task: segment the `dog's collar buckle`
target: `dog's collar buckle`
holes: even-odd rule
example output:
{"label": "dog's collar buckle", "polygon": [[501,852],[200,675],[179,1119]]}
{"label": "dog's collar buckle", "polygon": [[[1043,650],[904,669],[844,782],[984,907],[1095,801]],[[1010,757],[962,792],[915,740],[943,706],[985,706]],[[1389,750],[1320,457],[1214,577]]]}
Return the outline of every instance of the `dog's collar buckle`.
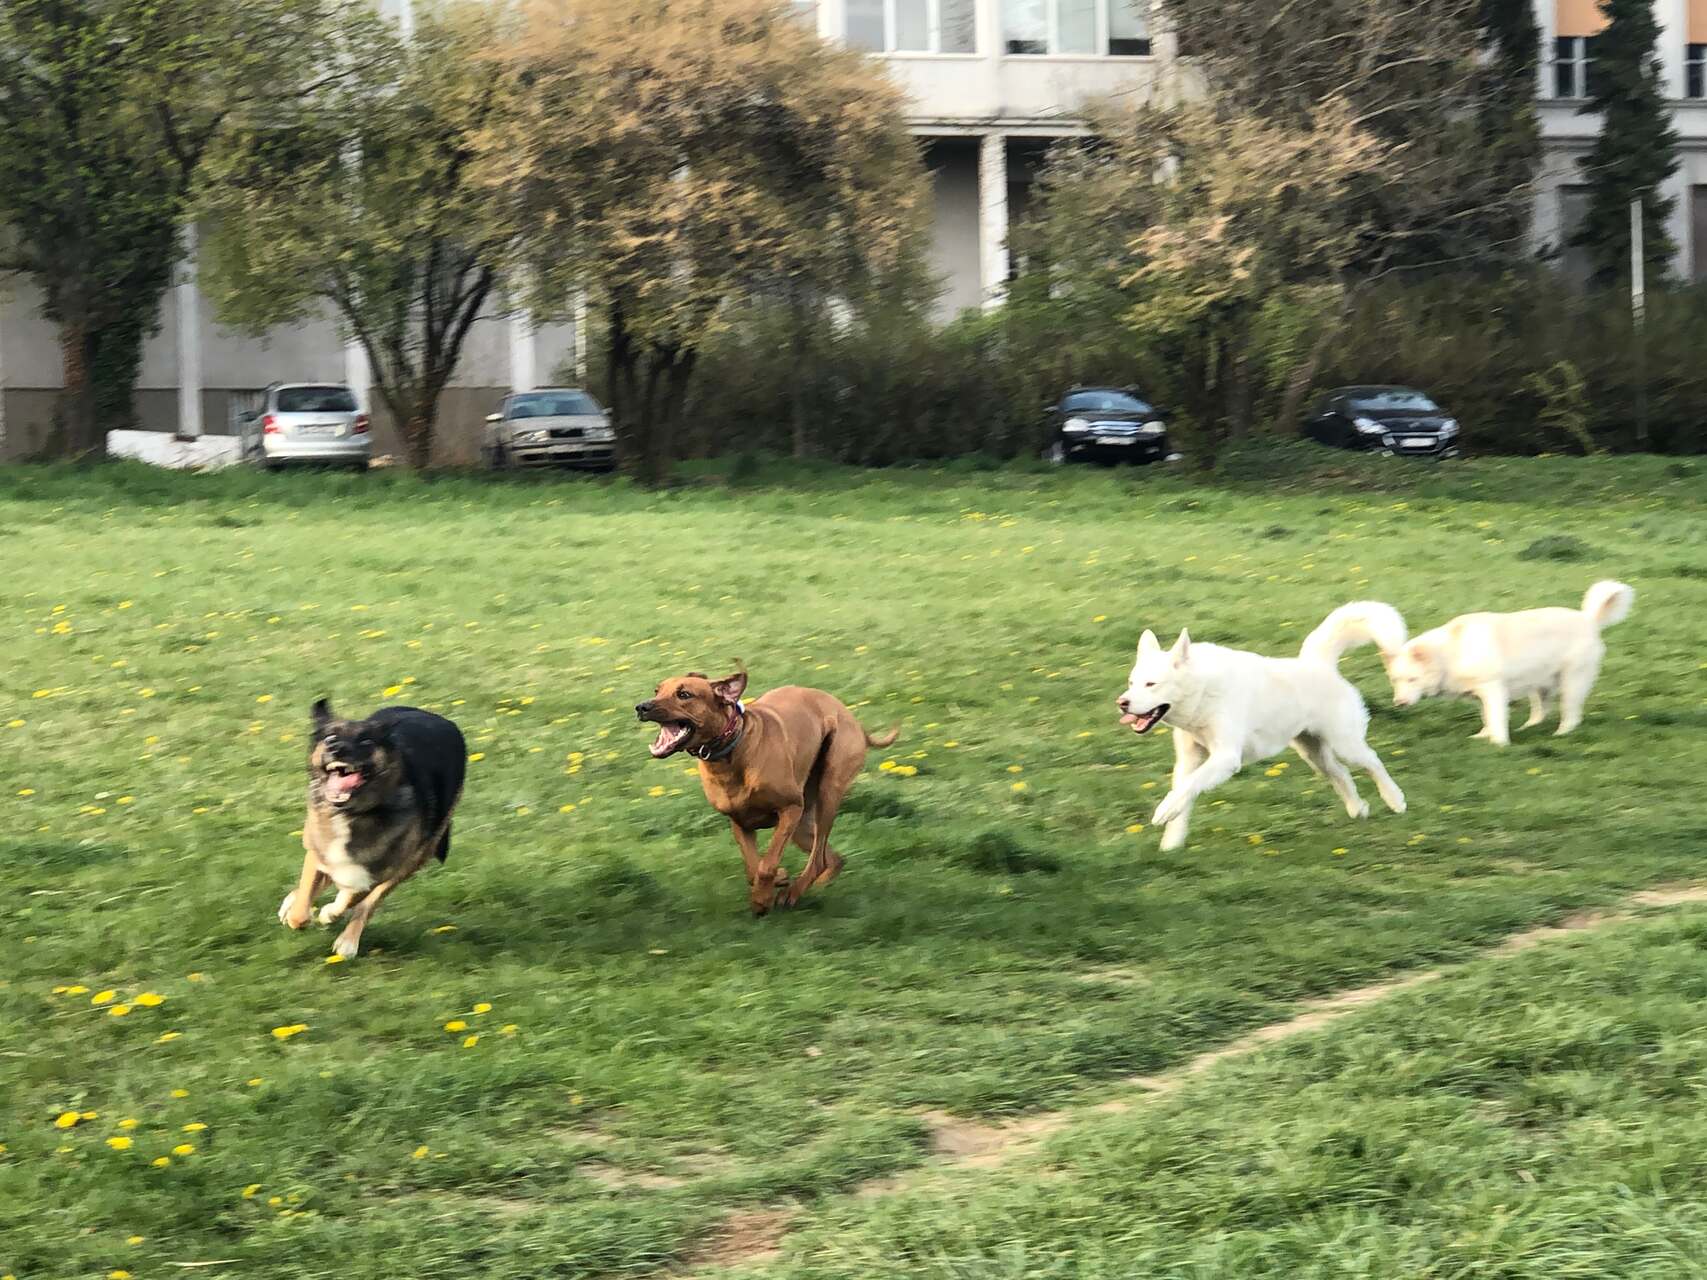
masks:
{"label": "dog's collar buckle", "polygon": [[743,702],[737,701],[730,720],[723,733],[717,741],[693,749],[689,752],[704,762],[719,762],[732,756],[744,734],[744,723],[745,711]]}

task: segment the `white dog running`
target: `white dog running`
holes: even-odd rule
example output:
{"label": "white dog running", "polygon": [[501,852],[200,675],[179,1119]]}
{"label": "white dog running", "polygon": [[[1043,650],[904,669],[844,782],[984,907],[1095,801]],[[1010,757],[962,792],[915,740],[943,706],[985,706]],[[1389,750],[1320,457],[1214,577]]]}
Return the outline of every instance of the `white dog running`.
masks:
{"label": "white dog running", "polygon": [[1290,744],[1315,772],[1326,777],[1353,818],[1367,817],[1368,806],[1360,797],[1346,765],[1367,770],[1388,807],[1399,814],[1405,811],[1405,798],[1365,739],[1369,713],[1358,691],[1338,673],[1337,664],[1344,651],[1371,642],[1387,656],[1405,642],[1405,624],[1398,613],[1385,603],[1359,602],[1337,608],[1305,640],[1297,658],[1279,659],[1210,644],[1193,644],[1183,629],[1172,649],[1164,652],[1151,630],[1143,632],[1126,692],[1117,700],[1122,722],[1141,735],[1165,719],[1173,730],[1176,757],[1171,788],[1154,812],[1152,823],[1166,827],[1160,848],[1171,851],[1185,844],[1192,805],[1198,797],[1229,779],[1245,764],[1273,756]]}
{"label": "white dog running", "polygon": [[1411,706],[1424,697],[1440,695],[1475,696],[1483,708],[1483,728],[1475,736],[1502,746],[1509,744],[1509,701],[1528,695],[1532,708],[1524,729],[1542,723],[1549,693],[1558,697],[1560,716],[1557,734],[1568,734],[1580,724],[1585,701],[1594,684],[1604,652],[1601,630],[1624,620],[1631,611],[1635,593],[1630,586],[1614,581],[1599,581],[1588,588],[1579,611],[1556,606],[1512,613],[1467,613],[1410,640],[1385,660],[1396,706]]}

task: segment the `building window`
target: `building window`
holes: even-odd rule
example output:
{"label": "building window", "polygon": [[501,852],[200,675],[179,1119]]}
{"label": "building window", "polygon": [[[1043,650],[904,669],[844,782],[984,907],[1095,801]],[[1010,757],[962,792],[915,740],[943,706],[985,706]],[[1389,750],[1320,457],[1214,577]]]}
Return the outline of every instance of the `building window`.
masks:
{"label": "building window", "polygon": [[846,38],[850,45],[873,52],[971,53],[976,51],[976,0],[846,0]]}
{"label": "building window", "polygon": [[1147,18],[1149,0],[1003,0],[1003,48],[1008,55],[1085,54],[1106,54],[1114,56],[1149,56],[1152,51]]}
{"label": "building window", "polygon": [[1691,99],[1707,99],[1707,43],[1691,43],[1686,45],[1685,66],[1685,97]]}
{"label": "building window", "polygon": [[1554,61],[1554,97],[1564,99],[1586,99],[1592,97],[1595,91],[1594,58],[1598,36],[1569,36],[1556,39]]}

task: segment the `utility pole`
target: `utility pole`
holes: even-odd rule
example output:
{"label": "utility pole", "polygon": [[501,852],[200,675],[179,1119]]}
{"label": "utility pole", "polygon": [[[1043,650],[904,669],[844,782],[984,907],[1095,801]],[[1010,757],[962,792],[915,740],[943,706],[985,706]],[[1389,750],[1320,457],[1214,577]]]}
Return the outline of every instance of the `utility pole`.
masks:
{"label": "utility pole", "polygon": [[1637,408],[1636,441],[1638,447],[1645,450],[1648,443],[1648,404],[1645,347],[1645,259],[1643,237],[1643,200],[1637,196],[1630,204],[1631,280],[1631,297],[1637,385]]}

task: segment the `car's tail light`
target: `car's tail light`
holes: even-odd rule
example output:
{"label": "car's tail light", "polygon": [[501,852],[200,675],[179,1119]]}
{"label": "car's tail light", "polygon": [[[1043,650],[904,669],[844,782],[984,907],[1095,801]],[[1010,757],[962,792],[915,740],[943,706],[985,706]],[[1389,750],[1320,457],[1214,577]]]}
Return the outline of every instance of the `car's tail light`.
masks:
{"label": "car's tail light", "polygon": [[352,430],[354,434],[364,434],[368,432],[370,424],[368,416],[364,414],[357,414],[354,421]]}
{"label": "car's tail light", "polygon": [[261,418],[261,427],[264,434],[274,434],[279,433],[282,429],[274,415],[268,414]]}

